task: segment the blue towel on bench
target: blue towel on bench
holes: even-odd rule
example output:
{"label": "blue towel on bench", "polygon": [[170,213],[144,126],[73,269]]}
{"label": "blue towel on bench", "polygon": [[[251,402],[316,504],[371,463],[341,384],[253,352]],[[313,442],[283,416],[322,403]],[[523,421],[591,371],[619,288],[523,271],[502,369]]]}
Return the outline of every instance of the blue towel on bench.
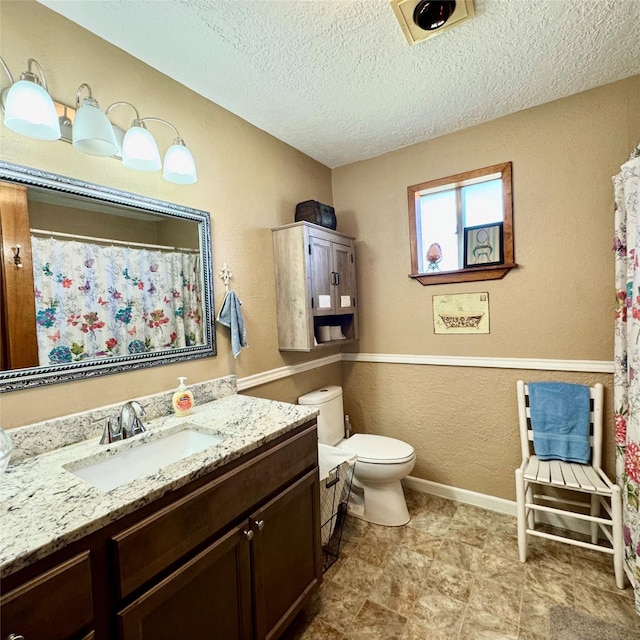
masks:
{"label": "blue towel on bench", "polygon": [[565,383],[549,382],[529,383],[530,413],[535,454],[542,460],[559,459],[567,462],[588,463],[590,459],[590,391],[588,386]]}

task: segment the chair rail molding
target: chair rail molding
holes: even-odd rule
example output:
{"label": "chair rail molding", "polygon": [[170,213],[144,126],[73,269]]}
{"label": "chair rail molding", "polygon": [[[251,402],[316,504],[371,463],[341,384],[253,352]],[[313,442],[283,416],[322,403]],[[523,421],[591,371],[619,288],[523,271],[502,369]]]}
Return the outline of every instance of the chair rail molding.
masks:
{"label": "chair rail molding", "polygon": [[342,353],[311,360],[297,364],[280,367],[237,379],[237,390],[243,391],[287,377],[342,361],[351,362],[363,362],[393,364],[404,364],[438,366],[515,369],[613,374],[613,362],[607,361],[510,358],[397,354],[354,353]]}
{"label": "chair rail molding", "polygon": [[576,360],[519,358],[456,356],[364,353],[343,353],[343,361],[441,366],[489,368],[537,370],[598,373],[613,373],[613,361]]}
{"label": "chair rail molding", "polygon": [[259,386],[287,377],[342,361],[342,354],[336,354],[312,360],[297,364],[280,367],[237,379],[237,390],[242,391]]}

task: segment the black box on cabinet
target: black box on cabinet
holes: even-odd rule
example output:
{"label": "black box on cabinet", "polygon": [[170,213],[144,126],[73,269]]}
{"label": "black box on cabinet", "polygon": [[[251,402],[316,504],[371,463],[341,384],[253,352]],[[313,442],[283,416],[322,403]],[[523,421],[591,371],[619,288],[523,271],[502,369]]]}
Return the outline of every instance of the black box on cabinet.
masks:
{"label": "black box on cabinet", "polygon": [[304,221],[313,223],[334,230],[337,228],[337,221],[334,208],[328,205],[313,200],[309,200],[296,204],[295,222]]}

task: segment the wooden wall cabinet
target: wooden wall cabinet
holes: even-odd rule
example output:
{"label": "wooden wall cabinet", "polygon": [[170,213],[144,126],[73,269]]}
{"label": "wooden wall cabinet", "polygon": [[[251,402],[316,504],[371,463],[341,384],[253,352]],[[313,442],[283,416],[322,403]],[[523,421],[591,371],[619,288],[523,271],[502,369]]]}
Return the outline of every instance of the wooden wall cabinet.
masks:
{"label": "wooden wall cabinet", "polygon": [[322,571],[316,426],[314,421],[230,465],[202,478],[172,496],[171,494],[133,514],[3,580],[1,604],[0,638],[19,633],[27,640],[174,640],[181,637],[202,640],[276,640],[321,583]]}
{"label": "wooden wall cabinet", "polygon": [[[357,315],[357,297],[354,238],[308,222],[298,222],[272,230],[276,284],[278,338],[280,351],[309,351],[354,340],[358,338]],[[339,327],[345,338],[321,342],[321,326]]]}

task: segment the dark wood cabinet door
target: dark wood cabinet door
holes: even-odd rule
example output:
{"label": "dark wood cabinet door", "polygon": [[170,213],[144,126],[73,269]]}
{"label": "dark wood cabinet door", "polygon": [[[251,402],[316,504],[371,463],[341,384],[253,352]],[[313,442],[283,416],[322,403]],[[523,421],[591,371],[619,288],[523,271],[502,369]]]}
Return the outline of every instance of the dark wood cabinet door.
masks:
{"label": "dark wood cabinet door", "polygon": [[332,267],[332,243],[327,240],[310,236],[309,241],[310,258],[309,262],[311,294],[313,302],[312,314],[315,316],[332,315],[336,313],[334,299],[334,273]]}
{"label": "dark wood cabinet door", "polygon": [[121,640],[175,640],[179,638],[189,638],[195,640],[252,640],[251,582],[249,558],[249,541],[246,534],[247,527],[246,523],[223,536],[120,612],[118,618]]}
{"label": "dark wood cabinet door", "polygon": [[173,564],[188,556],[220,531],[226,530],[229,526],[299,475],[317,463],[317,432],[314,424],[265,451],[137,523],[112,536],[118,596],[124,598],[155,578]]}
{"label": "dark wood cabinet door", "polygon": [[318,470],[314,469],[280,494],[251,516],[251,524],[254,534],[251,549],[254,572],[254,590],[255,636],[257,640],[277,638],[296,615],[310,593],[318,587],[322,577],[322,567],[319,513],[319,491]]}
{"label": "dark wood cabinet door", "polygon": [[91,591],[91,572],[89,552],[84,552],[57,566],[17,588],[1,595],[1,612],[0,637],[6,638],[12,635],[23,636],[27,640],[67,640],[85,637],[93,621],[93,607]]}

